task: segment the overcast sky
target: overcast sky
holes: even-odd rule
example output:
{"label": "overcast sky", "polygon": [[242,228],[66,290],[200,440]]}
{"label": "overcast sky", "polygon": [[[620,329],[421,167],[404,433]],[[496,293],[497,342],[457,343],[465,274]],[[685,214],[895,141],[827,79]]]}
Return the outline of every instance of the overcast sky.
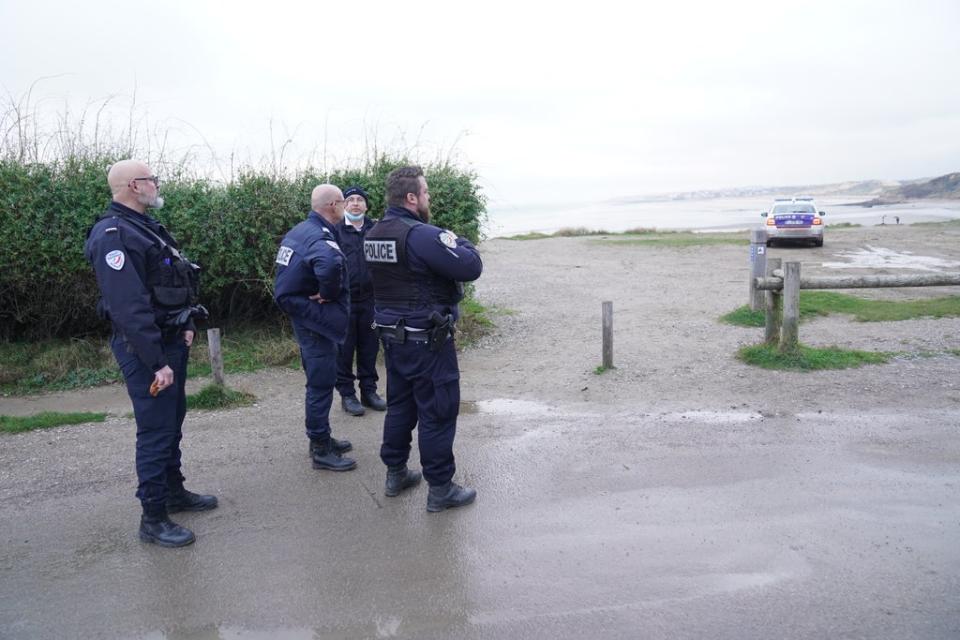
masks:
{"label": "overcast sky", "polygon": [[760,1],[617,3],[600,0],[574,3],[472,2],[239,2],[0,1],[0,84],[17,101],[39,77],[33,103],[43,113],[73,110],[114,97],[103,118],[125,127],[133,93],[140,128],[167,132],[178,149],[194,144],[214,149],[224,171],[229,174],[229,155],[257,161],[285,145],[285,162],[335,166],[358,159],[374,141],[381,149],[411,149],[423,159],[450,156],[477,171],[494,208],[546,202],[737,186],[807,184],[871,178],[892,179],[934,176],[960,169],[960,3],[956,0],[790,2]]}

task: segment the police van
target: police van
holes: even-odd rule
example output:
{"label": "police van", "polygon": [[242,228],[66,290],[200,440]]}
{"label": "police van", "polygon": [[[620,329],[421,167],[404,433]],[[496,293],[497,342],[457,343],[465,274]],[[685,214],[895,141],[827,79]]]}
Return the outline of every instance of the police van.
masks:
{"label": "police van", "polygon": [[813,197],[794,197],[790,198],[775,199],[769,211],[761,212],[762,217],[766,218],[764,227],[766,231],[766,246],[773,246],[775,242],[788,241],[810,243],[814,246],[823,246],[823,238],[824,226],[823,220],[824,212],[818,210]]}

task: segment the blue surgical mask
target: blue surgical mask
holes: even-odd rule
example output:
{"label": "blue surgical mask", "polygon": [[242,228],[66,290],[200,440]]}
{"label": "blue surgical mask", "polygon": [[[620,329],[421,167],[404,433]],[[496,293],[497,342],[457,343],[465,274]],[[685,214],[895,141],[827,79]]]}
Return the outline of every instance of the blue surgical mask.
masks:
{"label": "blue surgical mask", "polygon": [[354,223],[362,221],[365,215],[364,213],[357,214],[353,214],[345,211],[345,216],[350,223]]}

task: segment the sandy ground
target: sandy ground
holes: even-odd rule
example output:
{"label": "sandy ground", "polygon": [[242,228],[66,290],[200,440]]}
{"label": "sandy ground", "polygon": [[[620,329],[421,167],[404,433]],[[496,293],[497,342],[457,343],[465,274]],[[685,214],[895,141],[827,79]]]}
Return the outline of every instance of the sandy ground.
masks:
{"label": "sandy ground", "polygon": [[[800,325],[803,343],[906,353],[886,365],[819,373],[769,372],[748,367],[733,358],[738,346],[759,342],[762,331],[721,325],[716,318],[747,301],[748,254],[743,246],[664,248],[612,244],[599,238],[561,238],[529,242],[494,240],[482,245],[486,269],[476,288],[482,301],[499,308],[497,331],[461,355],[463,407],[457,435],[458,478],[479,489],[478,503],[459,512],[426,515],[424,487],[394,500],[382,496],[383,468],[376,455],[382,415],[352,418],[333,408],[334,432],[354,440],[359,469],[343,475],[312,471],[302,430],[302,373],[275,369],[229,380],[260,398],[253,408],[188,415],[184,448],[188,484],[221,495],[220,510],[180,518],[199,535],[196,546],[171,552],[137,542],[132,420],[122,386],[36,398],[0,398],[0,414],[26,414],[45,409],[110,411],[109,422],[0,437],[0,638],[221,638],[488,637],[949,638],[960,637],[960,433],[960,358],[945,351],[960,348],[960,319],[865,324],[834,316]],[[841,273],[823,263],[874,263],[869,272],[911,273],[910,267],[960,271],[960,228],[889,226],[829,231],[825,248],[773,248],[770,255],[802,261],[804,273]],[[604,299],[614,302],[615,369],[596,376],[600,355],[600,309]],[[958,293],[945,288],[860,292],[874,297],[899,298]]]}

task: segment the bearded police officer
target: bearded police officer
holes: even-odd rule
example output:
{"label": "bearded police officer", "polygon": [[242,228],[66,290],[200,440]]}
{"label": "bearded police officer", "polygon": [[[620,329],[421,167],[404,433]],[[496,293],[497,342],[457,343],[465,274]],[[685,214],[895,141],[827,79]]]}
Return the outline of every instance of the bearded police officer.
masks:
{"label": "bearded police officer", "polygon": [[468,241],[430,224],[430,197],[427,182],[420,167],[402,167],[389,173],[386,184],[388,210],[381,221],[368,233],[363,247],[375,290],[375,323],[383,344],[387,375],[387,403],[381,457],[387,468],[385,494],[392,497],[420,482],[421,473],[407,469],[413,429],[418,427],[418,442],[423,473],[429,485],[427,511],[434,512],[469,504],[476,498],[476,491],[452,482],[455,471],[453,446],[460,399],[457,357],[453,336],[463,282],[476,280],[482,273],[482,263],[477,249]]}
{"label": "bearded police officer", "polygon": [[185,489],[181,466],[182,425],[186,414],[185,384],[188,354],[195,332],[194,317],[206,318],[206,310],[197,304],[198,267],[188,261],[173,238],[157,220],[146,214],[148,208],[160,209],[164,200],[159,194],[159,180],[145,163],[126,159],[113,165],[107,174],[113,201],[88,233],[84,254],[94,268],[101,295],[97,312],[112,323],[111,347],[126,382],[137,426],[136,445],[137,494],[143,510],[139,532],[140,540],[168,547],[186,546],[196,540],[192,531],[169,520],[169,512],[211,510],[219,505],[216,496],[199,495]]}
{"label": "bearded police officer", "polygon": [[[378,378],[376,365],[379,343],[373,327],[374,313],[373,287],[363,255],[363,240],[375,223],[366,215],[369,205],[368,196],[365,190],[358,186],[351,186],[344,191],[345,203],[344,220],[338,227],[341,248],[345,255],[348,269],[350,293],[350,317],[346,339],[339,352],[336,388],[340,394],[343,410],[356,417],[365,414],[364,406],[383,412],[386,408],[386,403],[377,393]],[[360,389],[360,398],[358,402],[354,384],[356,378]],[[356,377],[353,371],[356,358]]]}
{"label": "bearded police officer", "polygon": [[306,374],[305,414],[306,434],[310,441],[309,450],[314,468],[335,471],[347,471],[356,468],[355,460],[341,456],[352,448],[350,441],[332,438],[329,416],[337,374],[338,345],[344,342],[350,310],[349,280],[344,255],[340,248],[337,226],[343,219],[344,199],[340,189],[333,185],[323,184],[314,188],[311,198],[312,209],[305,220],[291,229],[283,239],[276,258],[275,299],[279,307],[290,317],[300,349],[302,364]]}

